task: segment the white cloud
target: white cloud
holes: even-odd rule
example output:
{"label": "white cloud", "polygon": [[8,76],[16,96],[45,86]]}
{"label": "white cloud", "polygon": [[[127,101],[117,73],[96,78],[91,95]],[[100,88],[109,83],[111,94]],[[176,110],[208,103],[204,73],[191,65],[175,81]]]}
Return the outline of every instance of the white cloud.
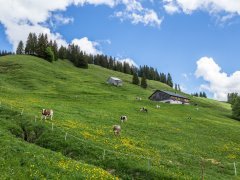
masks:
{"label": "white cloud", "polygon": [[129,58],[124,58],[126,59],[119,59],[117,60],[123,63],[126,62],[127,63],[131,66],[139,67],[135,62],[133,59]]}
{"label": "white cloud", "polygon": [[180,11],[178,6],[175,4],[173,0],[164,0],[163,3],[164,1],[164,6],[163,6],[167,13],[172,14],[176,13]]}
{"label": "white cloud", "polygon": [[56,14],[54,15],[53,16],[53,20],[54,22],[52,23],[56,24],[54,23],[59,24],[64,24],[65,25],[73,22],[75,20],[73,18],[65,17],[64,18],[62,14]]}
{"label": "white cloud", "polygon": [[74,44],[79,46],[82,51],[88,54],[94,54],[92,55],[102,54],[102,52],[97,49],[98,44],[99,45],[98,43],[93,41],[89,41],[87,37],[83,37],[85,38],[77,39],[75,39],[71,42]]}
{"label": "white cloud", "polygon": [[15,50],[19,41],[21,40],[26,41],[27,37],[30,32],[41,33],[47,33],[50,38],[57,41],[61,45],[67,45],[67,43],[62,37],[59,33],[52,33],[50,29],[43,24],[51,17],[53,11],[62,10],[66,10],[66,7],[71,3],[67,0],[50,1],[46,0],[37,1],[25,0],[12,0],[7,2],[3,0],[0,0],[1,5],[0,8],[0,21],[5,28],[5,32],[8,38],[9,42],[13,44],[13,49]]}
{"label": "white cloud", "polygon": [[173,8],[180,9],[185,13],[189,14],[197,10],[202,10],[207,11],[211,13],[216,13],[223,12],[232,14],[236,14],[240,15],[240,4],[239,0],[165,0],[164,2],[165,6],[164,6],[166,11],[168,12],[169,10],[169,7],[171,7],[170,9],[175,9]]}
{"label": "white cloud", "polygon": [[[62,25],[63,24],[67,24],[73,22],[74,18],[69,18],[61,16],[61,12],[66,10],[70,5],[81,6],[86,4],[97,5],[106,5],[110,7],[114,7],[118,5],[125,5],[125,14],[119,17],[123,18],[123,16],[129,16],[127,19],[131,20],[134,24],[142,23],[145,25],[161,25],[161,19],[159,19],[155,11],[142,7],[141,3],[135,0],[51,0],[53,1],[45,0],[12,0],[10,1],[0,0],[0,22],[5,28],[5,32],[8,38],[9,42],[13,44],[13,49],[15,50],[19,41],[21,40],[26,41],[27,36],[30,32],[41,33],[47,33],[51,39],[56,40],[61,45],[66,45],[67,43],[64,39],[59,33],[52,33],[50,27],[54,28],[60,21]],[[57,10],[58,14],[54,14]],[[89,51],[88,47],[85,48]],[[88,45],[90,44],[86,43]]]}
{"label": "white cloud", "polygon": [[67,46],[67,43],[62,37],[59,33],[51,33],[50,29],[45,27],[38,24],[36,25],[32,25],[27,23],[17,24],[19,23],[14,23],[10,21],[11,22],[6,22],[4,25],[6,30],[5,31],[6,34],[10,43],[13,44],[13,48],[14,50],[16,49],[19,42],[21,40],[25,41],[26,40],[29,33],[29,32],[33,32],[38,33],[36,34],[43,33],[48,34],[48,38],[49,36],[52,40],[56,40],[57,41],[59,45]]}
{"label": "white cloud", "polygon": [[204,80],[208,82],[208,84],[205,84],[201,85],[201,88],[209,91],[213,93],[214,97],[214,99],[221,100],[227,100],[227,94],[231,92],[236,92],[240,93],[240,71],[237,71],[230,75],[224,72],[222,72],[221,67],[211,58],[207,57],[203,57],[197,61],[197,69],[194,75],[198,78],[202,77]]}
{"label": "white cloud", "polygon": [[[73,0],[73,1],[75,5],[79,5],[83,6],[85,4],[100,5],[107,5],[111,7],[115,6],[117,4],[117,0]],[[70,0],[69,0],[70,2],[72,1]]]}
{"label": "white cloud", "polygon": [[146,8],[143,8],[142,4],[139,2],[135,0],[122,0],[122,3],[125,4],[126,8],[124,11],[121,11],[115,12],[115,17],[117,17],[121,19],[121,21],[125,20],[129,20],[134,24],[138,24],[142,23],[142,24],[151,26],[155,26],[159,27],[161,24],[163,20],[163,18],[159,18],[157,14],[154,10]]}

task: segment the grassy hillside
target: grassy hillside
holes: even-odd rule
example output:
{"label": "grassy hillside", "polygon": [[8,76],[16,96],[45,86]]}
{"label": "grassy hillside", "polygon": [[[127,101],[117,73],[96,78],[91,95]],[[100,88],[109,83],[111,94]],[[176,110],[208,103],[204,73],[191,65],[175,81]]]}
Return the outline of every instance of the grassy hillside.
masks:
{"label": "grassy hillside", "polygon": [[[1,108],[0,125],[1,144],[0,161],[5,166],[0,166],[1,176],[6,177],[29,177],[33,165],[36,172],[35,177],[57,178],[57,176],[65,178],[90,178],[93,172],[93,179],[118,177],[125,179],[135,178],[140,179],[199,179],[203,168],[205,179],[231,179],[240,177],[234,175],[233,162],[240,162],[240,138],[239,131],[240,123],[230,118],[231,113],[230,105],[207,99],[191,97],[191,102],[199,104],[199,111],[193,106],[162,104],[160,109],[154,108],[158,103],[149,101],[148,98],[155,89],[161,89],[170,90],[167,86],[159,82],[149,81],[149,88],[146,90],[131,84],[131,76],[92,65],[86,70],[77,68],[67,61],[58,61],[51,64],[39,58],[28,56],[6,56],[0,58],[0,100],[2,104]],[[121,124],[122,132],[120,137],[114,137],[112,130],[113,124],[120,124],[119,119],[120,115],[128,115],[128,123]],[[54,108],[54,120],[40,121],[41,108]],[[110,76],[116,76],[124,80],[124,87],[116,87],[106,84],[106,79]],[[139,108],[144,106],[148,108],[148,113],[139,113]],[[135,101],[136,96],[143,97],[142,101]],[[19,113],[24,109],[22,117]],[[65,140],[66,131],[68,134]],[[83,168],[77,169],[78,166]]]}

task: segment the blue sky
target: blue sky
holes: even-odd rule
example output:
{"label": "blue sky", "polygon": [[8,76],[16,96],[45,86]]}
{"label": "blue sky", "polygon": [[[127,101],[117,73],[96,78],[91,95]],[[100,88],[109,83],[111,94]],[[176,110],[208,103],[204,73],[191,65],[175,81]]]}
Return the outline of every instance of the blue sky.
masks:
{"label": "blue sky", "polygon": [[[132,59],[137,65],[142,65],[146,64],[157,68],[160,72],[171,73],[175,82],[180,84],[186,92],[190,93],[202,90],[207,92],[210,97],[221,100],[225,100],[227,92],[240,92],[239,82],[240,80],[239,70],[240,50],[240,1],[236,0],[224,0],[220,2],[213,0],[201,1],[203,0],[165,0],[161,1],[147,0],[138,1],[134,0],[124,0],[120,1],[108,0],[74,0],[74,3],[69,0],[59,0],[59,3],[52,2],[50,5],[46,5],[42,2],[29,4],[30,0],[15,0],[10,2],[5,2],[4,7],[0,7],[0,49],[5,49],[10,50],[15,48],[20,39],[25,40],[29,31],[42,32],[48,33],[52,38],[58,40],[60,44],[75,42],[82,46],[84,50],[90,53],[102,53],[114,56],[120,59]],[[10,12],[4,10],[11,7],[15,7],[16,11],[15,15],[7,14]]]}

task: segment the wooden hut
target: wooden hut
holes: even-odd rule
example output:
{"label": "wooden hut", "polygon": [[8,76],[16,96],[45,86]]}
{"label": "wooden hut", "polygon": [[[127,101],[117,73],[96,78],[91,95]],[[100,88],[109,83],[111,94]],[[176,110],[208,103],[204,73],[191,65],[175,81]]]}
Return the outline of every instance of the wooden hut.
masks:
{"label": "wooden hut", "polygon": [[175,104],[189,104],[189,98],[186,97],[182,95],[178,94],[175,92],[165,91],[161,90],[157,90],[148,98],[153,101],[157,101],[166,103]]}
{"label": "wooden hut", "polygon": [[116,77],[109,77],[107,81],[108,84],[111,84],[117,86],[122,86],[123,85],[123,81],[120,79]]}

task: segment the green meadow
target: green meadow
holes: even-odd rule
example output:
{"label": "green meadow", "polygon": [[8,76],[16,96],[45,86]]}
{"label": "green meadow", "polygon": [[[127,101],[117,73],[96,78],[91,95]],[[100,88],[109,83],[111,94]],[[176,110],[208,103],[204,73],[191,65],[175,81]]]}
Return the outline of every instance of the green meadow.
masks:
{"label": "green meadow", "polygon": [[[231,108],[229,104],[208,99],[194,97],[184,94],[191,99],[191,105],[175,105],[165,104],[149,101],[148,97],[157,89],[164,90],[172,90],[167,85],[154,81],[148,81],[148,89],[143,89],[138,86],[131,84],[132,76],[102,68],[94,65],[89,65],[89,69],[82,69],[74,67],[69,61],[58,61],[51,63],[36,57],[22,55],[6,56],[0,58],[0,99],[1,103],[0,112],[0,179],[126,179],[202,179],[240,179],[240,122],[235,120],[231,119]],[[121,87],[111,86],[105,82],[109,76],[115,76],[121,78],[125,84]],[[53,120],[47,119],[46,121],[40,120],[42,108],[55,110]],[[115,124],[121,125],[122,129],[120,136],[114,136],[112,128]],[[120,122],[120,115],[127,115],[128,121],[124,123]],[[148,108],[148,113],[140,112],[141,107]],[[142,101],[137,101],[135,97],[141,97]],[[234,162],[236,166],[237,174],[235,176]],[[161,106],[160,110],[156,108],[157,104]]]}

